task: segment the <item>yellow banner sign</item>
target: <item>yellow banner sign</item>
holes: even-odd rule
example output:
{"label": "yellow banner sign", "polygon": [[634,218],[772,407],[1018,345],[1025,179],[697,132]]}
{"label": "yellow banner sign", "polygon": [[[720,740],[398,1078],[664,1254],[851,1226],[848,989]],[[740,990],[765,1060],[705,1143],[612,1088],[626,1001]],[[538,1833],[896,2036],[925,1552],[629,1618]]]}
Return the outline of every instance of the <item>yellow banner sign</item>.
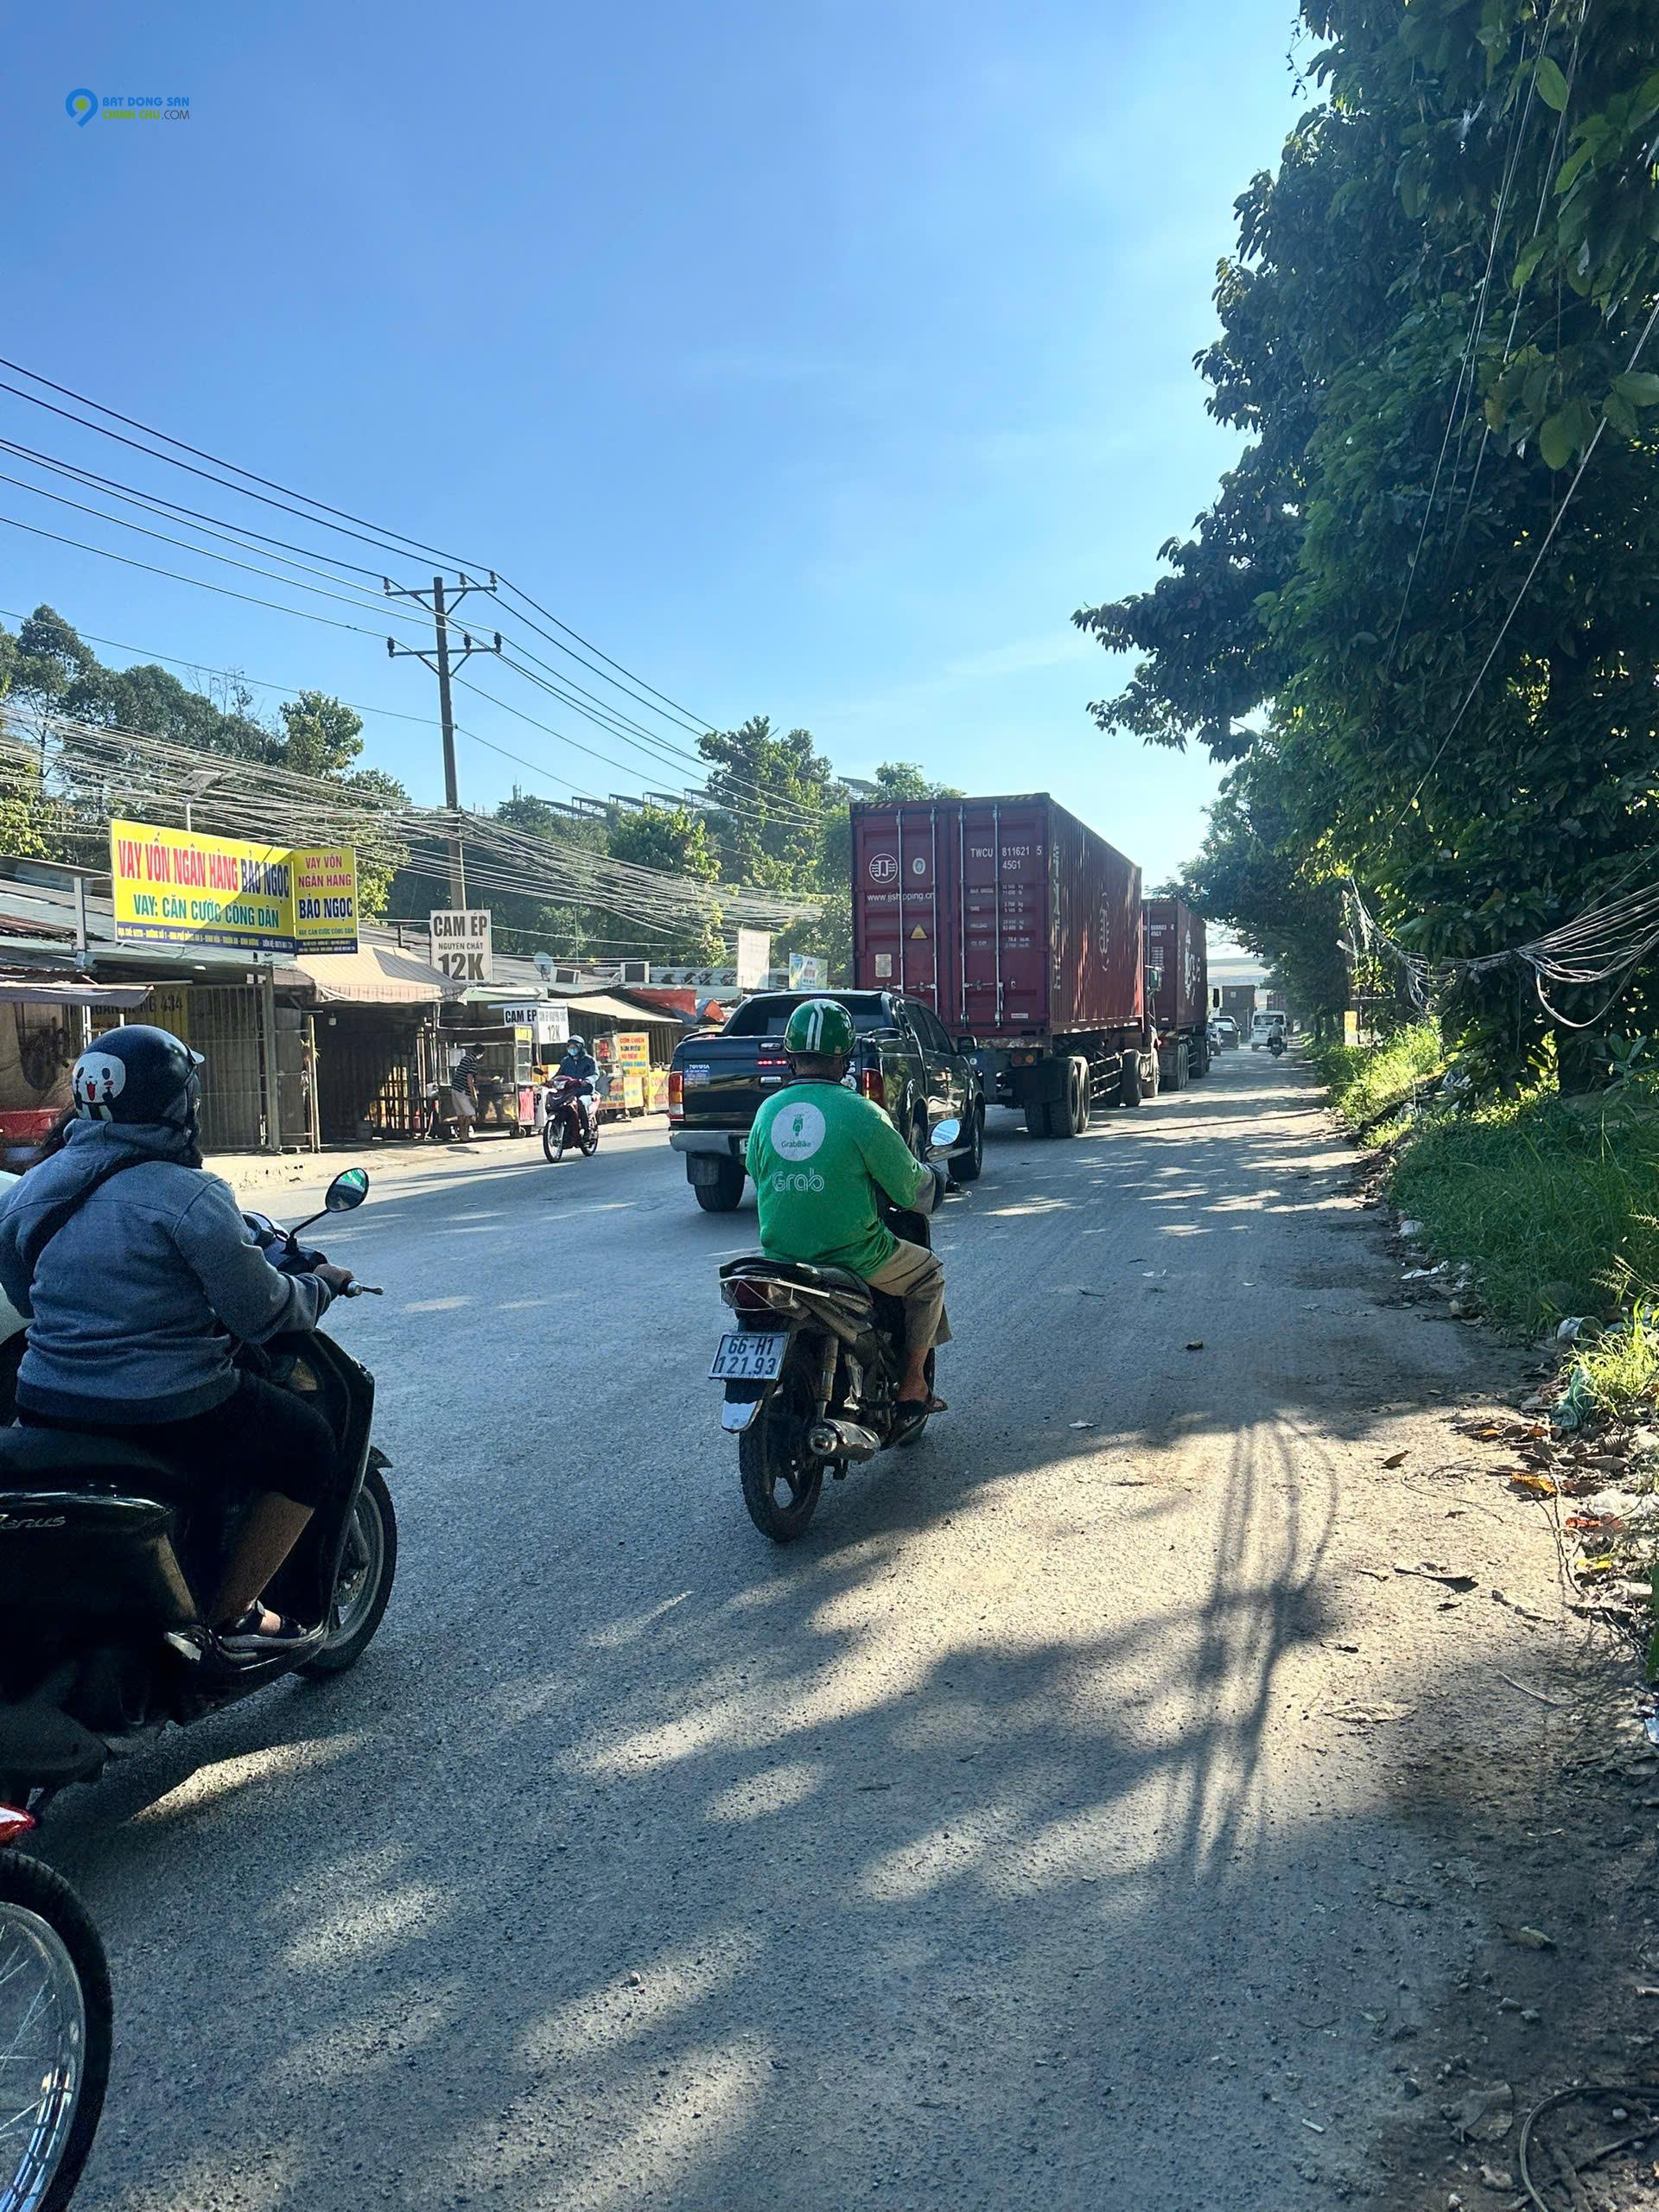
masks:
{"label": "yellow banner sign", "polygon": [[293,849],[225,838],[174,828],[117,821],[110,828],[117,941],[222,947],[255,954],[354,950],[359,944],[355,854],[351,848]]}

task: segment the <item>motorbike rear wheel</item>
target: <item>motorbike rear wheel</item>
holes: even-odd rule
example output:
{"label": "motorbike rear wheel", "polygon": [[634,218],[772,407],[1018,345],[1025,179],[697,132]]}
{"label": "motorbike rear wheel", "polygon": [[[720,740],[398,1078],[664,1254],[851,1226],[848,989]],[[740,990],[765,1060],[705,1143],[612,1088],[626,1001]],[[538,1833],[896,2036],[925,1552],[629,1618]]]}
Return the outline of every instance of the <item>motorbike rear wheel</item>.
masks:
{"label": "motorbike rear wheel", "polygon": [[585,1157],[592,1158],[599,1149],[600,1134],[599,1125],[596,1119],[590,1130],[581,1137],[581,1150]]}
{"label": "motorbike rear wheel", "polygon": [[0,2105],[0,2203],[28,2212],[64,2212],[91,2149],[104,2101],[110,2061],[112,2005],[106,1958],[94,1926],[68,1885],[55,1872],[25,1854],[0,1851],[0,2080],[10,2083]]}
{"label": "motorbike rear wheel", "polygon": [[810,1418],[809,1395],[802,1377],[785,1368],[783,1382],[739,1438],[740,1475],[744,1502],[755,1528],[779,1546],[796,1540],[807,1528],[822,1495],[823,1465],[807,1455],[805,1440]]}
{"label": "motorbike rear wheel", "polygon": [[366,1472],[343,1549],[332,1604],[328,1634],[319,1651],[297,1671],[308,1679],[322,1679],[346,1670],[358,1661],[378,1630],[389,1601],[397,1565],[397,1544],[395,1512],[390,1491],[378,1467],[372,1465]]}

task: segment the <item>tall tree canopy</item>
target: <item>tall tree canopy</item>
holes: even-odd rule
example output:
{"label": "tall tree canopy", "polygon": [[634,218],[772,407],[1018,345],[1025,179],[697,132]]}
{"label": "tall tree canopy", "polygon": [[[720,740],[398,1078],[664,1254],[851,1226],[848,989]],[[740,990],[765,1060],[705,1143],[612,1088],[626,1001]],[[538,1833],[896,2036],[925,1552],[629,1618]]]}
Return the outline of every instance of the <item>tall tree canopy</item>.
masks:
{"label": "tall tree canopy", "polygon": [[[1573,915],[1650,854],[1659,779],[1659,346],[1654,330],[1659,267],[1659,42],[1648,0],[1303,0],[1302,21],[1322,45],[1307,73],[1325,95],[1292,132],[1275,174],[1255,178],[1238,202],[1239,247],[1217,282],[1221,336],[1197,360],[1211,412],[1251,440],[1192,535],[1161,549],[1171,572],[1148,591],[1076,615],[1107,649],[1139,656],[1122,690],[1093,708],[1101,726],[1237,761],[1269,745],[1287,837],[1358,875],[1402,939],[1429,956],[1487,953]],[[1546,1021],[1516,973],[1503,969],[1466,995],[1459,1016],[1473,1063],[1505,1079],[1539,1062]]]}

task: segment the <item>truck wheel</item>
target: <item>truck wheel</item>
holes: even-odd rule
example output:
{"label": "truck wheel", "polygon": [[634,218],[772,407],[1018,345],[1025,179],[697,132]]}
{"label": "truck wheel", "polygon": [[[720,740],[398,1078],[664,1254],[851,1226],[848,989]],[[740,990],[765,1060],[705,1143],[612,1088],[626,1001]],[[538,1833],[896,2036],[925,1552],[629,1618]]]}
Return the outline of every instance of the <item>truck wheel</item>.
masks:
{"label": "truck wheel", "polygon": [[1207,1039],[1194,1044],[1192,1075],[1194,1079],[1199,1079],[1208,1075],[1211,1068],[1211,1057]]}
{"label": "truck wheel", "polygon": [[1141,1058],[1138,1050],[1130,1049],[1122,1055],[1121,1071],[1120,1103],[1126,1107],[1138,1106],[1142,1101],[1142,1088]]}
{"label": "truck wheel", "polygon": [[726,1213],[737,1209],[742,1196],[746,1172],[742,1161],[723,1160],[719,1162],[719,1176],[714,1182],[693,1184],[693,1187],[698,1205],[704,1211]]}
{"label": "truck wheel", "polygon": [[1057,1135],[1070,1138],[1078,1136],[1087,1128],[1090,1116],[1090,1072],[1087,1060],[1077,1056],[1068,1059],[1066,1090],[1063,1099],[1051,1103],[1051,1121]]}
{"label": "truck wheel", "polygon": [[1183,1090],[1188,1087],[1191,1078],[1191,1063],[1189,1046],[1184,1039],[1178,1044],[1174,1053],[1173,1081],[1170,1087],[1177,1090]]}
{"label": "truck wheel", "polygon": [[1051,1126],[1049,1101],[1034,1100],[1027,1102],[1024,1110],[1027,1132],[1032,1138],[1046,1138],[1054,1133]]}

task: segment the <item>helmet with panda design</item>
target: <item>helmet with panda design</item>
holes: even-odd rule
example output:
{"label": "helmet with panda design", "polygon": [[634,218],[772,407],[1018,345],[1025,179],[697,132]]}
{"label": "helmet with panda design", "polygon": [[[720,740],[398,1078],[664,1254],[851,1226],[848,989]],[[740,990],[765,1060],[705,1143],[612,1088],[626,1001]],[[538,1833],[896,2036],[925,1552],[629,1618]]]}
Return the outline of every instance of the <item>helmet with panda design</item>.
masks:
{"label": "helmet with panda design", "polygon": [[129,1025],[111,1031],[80,1054],[73,1070],[72,1086],[76,1113],[80,1118],[132,1125],[174,1124],[194,1129],[200,1096],[202,1058],[169,1032],[150,1025]]}

